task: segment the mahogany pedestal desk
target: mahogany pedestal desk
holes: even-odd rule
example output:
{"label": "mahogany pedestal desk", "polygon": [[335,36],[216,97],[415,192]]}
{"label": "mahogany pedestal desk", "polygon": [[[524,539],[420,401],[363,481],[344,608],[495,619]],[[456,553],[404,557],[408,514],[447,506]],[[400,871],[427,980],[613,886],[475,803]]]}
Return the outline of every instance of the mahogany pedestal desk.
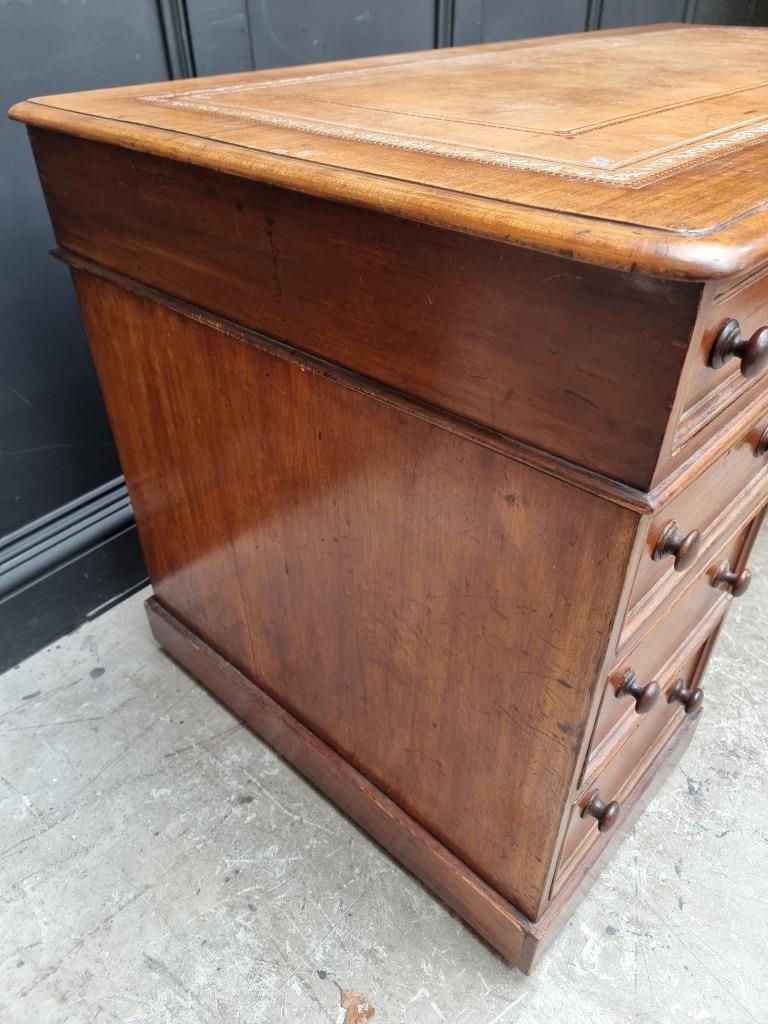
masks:
{"label": "mahogany pedestal desk", "polygon": [[162,645],[510,960],[528,972],[620,823],[634,820],[650,788],[689,740],[702,706],[701,676],[723,616],[751,579],[745,565],[768,491],[768,29],[669,26],[549,38],[49,97],[19,104],[12,115],[27,123],[62,258],[71,265],[156,595],[147,603],[151,627]]}

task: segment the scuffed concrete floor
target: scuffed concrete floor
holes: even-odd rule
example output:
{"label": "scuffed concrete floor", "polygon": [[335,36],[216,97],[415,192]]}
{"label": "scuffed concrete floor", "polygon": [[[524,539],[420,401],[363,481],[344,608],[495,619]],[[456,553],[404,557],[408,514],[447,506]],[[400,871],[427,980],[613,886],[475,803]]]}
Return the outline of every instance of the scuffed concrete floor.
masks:
{"label": "scuffed concrete floor", "polygon": [[356,988],[371,1002],[377,1022],[473,1024],[631,1024],[768,1022],[768,688],[768,533],[753,558],[756,579],[750,592],[736,603],[705,682],[708,708],[695,740],[678,771],[615,856],[532,979],[518,974],[156,648],[149,634],[139,594],[0,679],[0,885],[3,907],[0,941],[0,1019],[5,1024],[148,1021],[157,1024],[340,1022],[342,990]]}

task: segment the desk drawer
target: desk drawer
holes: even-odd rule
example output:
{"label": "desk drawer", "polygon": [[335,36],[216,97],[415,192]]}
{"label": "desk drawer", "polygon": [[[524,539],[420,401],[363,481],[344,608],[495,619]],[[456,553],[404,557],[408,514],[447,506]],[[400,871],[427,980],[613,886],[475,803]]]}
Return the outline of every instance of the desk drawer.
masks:
{"label": "desk drawer", "polygon": [[677,669],[665,683],[661,697],[650,713],[638,719],[638,725],[627,734],[606,763],[589,775],[579,798],[572,807],[553,886],[553,896],[585,857],[594,843],[621,820],[622,802],[628,798],[641,777],[676,727],[680,725],[686,712],[697,715],[702,707],[703,693],[698,684],[706,664],[709,645],[717,628],[716,623],[713,632]]}
{"label": "desk drawer", "polygon": [[[718,571],[723,564],[738,574],[743,571],[761,520],[759,514],[717,550],[705,567],[649,633],[645,633],[629,652],[614,660],[609,670],[582,778],[587,778],[619,742],[626,731],[634,727],[643,718],[654,691],[644,689],[655,682],[663,690],[672,675],[698,645],[718,627],[733,600],[732,588],[725,582],[717,582]],[[636,689],[627,677],[630,672],[634,678]]]}
{"label": "desk drawer", "polygon": [[699,573],[712,550],[734,526],[734,521],[744,521],[756,506],[763,502],[768,491],[768,416],[762,416],[723,456],[655,514],[651,522],[630,595],[620,646],[626,646],[627,639],[642,625],[646,625],[654,612]]}
{"label": "desk drawer", "polygon": [[[605,685],[587,759],[582,775],[582,780],[589,778],[622,740],[627,732],[642,724],[646,716],[652,714],[654,698],[657,702],[662,698],[654,695],[663,690],[703,636],[711,634],[720,625],[732,600],[729,595],[711,587],[710,576],[702,577],[646,638],[610,672]],[[729,547],[736,548],[735,540]]]}
{"label": "desk drawer", "polygon": [[683,377],[684,401],[673,443],[673,455],[750,388],[765,388],[768,368],[752,367],[753,376],[745,376],[751,368],[736,355],[726,359],[721,365],[712,365],[713,347],[725,325],[732,321],[738,322],[739,335],[731,334],[731,341],[751,341],[750,351],[754,354],[761,345],[768,345],[768,338],[757,339],[756,335],[768,325],[768,273],[764,271],[752,274],[734,283],[714,283],[708,286],[701,314],[701,328],[696,334]]}

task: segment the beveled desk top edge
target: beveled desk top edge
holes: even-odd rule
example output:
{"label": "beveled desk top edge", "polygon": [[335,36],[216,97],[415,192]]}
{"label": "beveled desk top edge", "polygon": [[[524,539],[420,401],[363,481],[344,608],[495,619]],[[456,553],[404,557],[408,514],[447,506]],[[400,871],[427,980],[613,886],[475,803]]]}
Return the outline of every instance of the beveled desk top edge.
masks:
{"label": "beveled desk top edge", "polygon": [[[246,126],[239,137],[237,123],[220,115],[223,108],[197,114],[172,109],[155,112],[149,101],[182,93],[259,88],[304,79],[287,76],[292,71],[306,78],[361,73],[379,74],[405,60],[418,69],[440,66],[443,61],[493,57],[508,50],[524,52],[532,46],[556,46],[575,37],[562,36],[502,43],[282,69],[37,98],[14,105],[9,116],[36,128],[49,130],[214,169],[225,173],[454,230],[620,270],[676,279],[703,280],[734,277],[768,262],[768,190],[761,199],[762,163],[768,161],[768,144],[759,133],[735,153],[728,150],[635,187],[614,188],[598,180],[581,182],[512,168],[503,173],[467,163],[466,177],[456,178],[456,160],[410,153],[394,168],[386,162],[398,151],[386,145],[365,145],[357,139],[348,165],[332,160],[334,144],[354,145],[333,138],[321,160],[296,144],[292,153],[280,152],[270,133],[279,129]],[[658,25],[587,34],[592,40],[638,34],[654,39],[654,33],[683,31],[684,26]],[[702,182],[711,179],[729,199],[707,219],[707,204],[696,200]],[[678,192],[695,215],[677,220]],[[734,197],[730,184],[735,176],[744,175],[744,196]],[[641,215],[648,202],[661,205],[651,217]],[[279,131],[301,140],[303,132],[281,127]],[[562,200],[567,192],[576,196],[568,210]],[[434,168],[450,168],[434,177]],[[354,166],[362,152],[362,165]]]}

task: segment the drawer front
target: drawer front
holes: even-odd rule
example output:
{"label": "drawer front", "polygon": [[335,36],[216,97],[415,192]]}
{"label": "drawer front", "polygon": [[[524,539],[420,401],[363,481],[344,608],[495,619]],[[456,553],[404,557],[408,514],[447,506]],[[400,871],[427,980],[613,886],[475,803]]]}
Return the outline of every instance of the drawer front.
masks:
{"label": "drawer front", "polygon": [[717,628],[727,611],[731,598],[726,594],[712,588],[708,578],[702,577],[645,639],[610,672],[605,686],[582,779],[588,778],[623,738],[625,733],[641,725],[651,710],[657,690],[663,690],[695,644],[696,638]]}
{"label": "drawer front", "polygon": [[[620,821],[622,801],[627,799],[650,763],[686,714],[685,700],[692,713],[698,713],[703,695],[697,683],[705,668],[707,656],[713,633],[676,670],[666,684],[659,700],[651,712],[639,719],[637,727],[627,733],[608,761],[590,775],[578,801],[572,807],[553,887],[553,896],[569,877],[601,835],[598,819],[588,810],[591,805],[595,814],[602,814],[603,826]],[[673,692],[679,693],[679,699],[674,699]]]}
{"label": "drawer front", "polygon": [[[742,371],[742,360],[735,354],[717,366],[711,365],[713,349],[725,324],[734,319],[739,325],[739,335],[731,335],[731,341],[751,341],[768,323],[768,272],[763,271],[725,286],[719,283],[709,285],[703,305],[702,324],[689,357],[684,376],[684,401],[673,443],[672,455],[692,438],[734,401],[751,388],[765,388],[768,377],[768,366],[748,378]],[[750,351],[756,353],[759,343],[752,341]]]}
{"label": "drawer front", "polygon": [[628,730],[634,727],[648,712],[648,704],[653,701],[654,688],[647,689],[653,682],[663,689],[673,674],[695,648],[719,626],[733,599],[733,586],[724,581],[718,582],[718,571],[725,563],[729,570],[739,573],[743,571],[760,524],[759,515],[716,550],[704,569],[675,601],[658,623],[615,662],[609,670],[582,777],[587,778]]}
{"label": "drawer front", "polygon": [[653,516],[630,595],[622,642],[641,625],[660,602],[683,586],[698,573],[712,548],[733,525],[734,518],[748,516],[755,505],[761,503],[768,491],[768,416],[764,415],[715,463]]}

